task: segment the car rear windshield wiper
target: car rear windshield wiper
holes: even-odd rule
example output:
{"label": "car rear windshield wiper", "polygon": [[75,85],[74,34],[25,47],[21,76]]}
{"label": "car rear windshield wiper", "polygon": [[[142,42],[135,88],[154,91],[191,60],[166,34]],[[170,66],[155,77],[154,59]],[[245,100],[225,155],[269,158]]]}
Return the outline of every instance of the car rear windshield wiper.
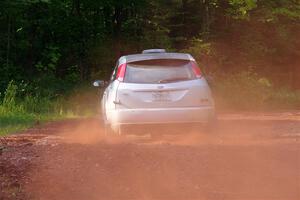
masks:
{"label": "car rear windshield wiper", "polygon": [[177,78],[163,79],[158,81],[158,83],[166,83],[180,81],[191,80],[189,78],[185,77],[177,77]]}

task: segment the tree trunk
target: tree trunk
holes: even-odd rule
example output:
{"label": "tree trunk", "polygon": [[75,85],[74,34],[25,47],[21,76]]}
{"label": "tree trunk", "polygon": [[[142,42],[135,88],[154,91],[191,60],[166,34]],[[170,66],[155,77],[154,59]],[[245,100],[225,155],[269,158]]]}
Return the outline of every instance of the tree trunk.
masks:
{"label": "tree trunk", "polygon": [[120,44],[121,40],[121,36],[122,18],[122,10],[123,10],[121,6],[116,6],[114,9],[114,14],[112,19],[113,25],[113,33],[115,41],[115,45],[114,50],[115,48],[116,57],[120,57],[121,55],[121,46]]}
{"label": "tree trunk", "polygon": [[8,16],[8,21],[7,36],[7,48],[6,53],[7,51],[6,56],[6,65],[8,69],[10,62],[9,64],[10,56],[10,48],[11,44],[10,42],[11,38],[10,40],[11,34],[11,18],[9,13]]}
{"label": "tree trunk", "polygon": [[81,15],[80,4],[80,0],[73,0],[71,13],[75,14],[76,16],[80,16]]}

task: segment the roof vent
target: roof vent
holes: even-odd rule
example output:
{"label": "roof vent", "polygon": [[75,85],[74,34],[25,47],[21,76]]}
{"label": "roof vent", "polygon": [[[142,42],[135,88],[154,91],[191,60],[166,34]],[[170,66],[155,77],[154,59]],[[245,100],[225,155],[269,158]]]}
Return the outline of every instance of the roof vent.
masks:
{"label": "roof vent", "polygon": [[142,54],[143,52],[143,54],[154,53],[166,53],[166,50],[164,49],[146,49],[148,50],[143,50]]}

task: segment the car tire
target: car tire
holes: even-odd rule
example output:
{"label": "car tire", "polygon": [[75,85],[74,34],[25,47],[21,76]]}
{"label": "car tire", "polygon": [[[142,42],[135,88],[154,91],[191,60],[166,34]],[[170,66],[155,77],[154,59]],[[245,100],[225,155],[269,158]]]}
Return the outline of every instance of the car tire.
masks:
{"label": "car tire", "polygon": [[122,126],[120,125],[116,125],[106,124],[105,127],[105,136],[110,137],[120,137],[124,136],[124,130]]}
{"label": "car tire", "polygon": [[104,125],[104,135],[107,137],[112,136],[114,134],[110,124],[106,123]]}

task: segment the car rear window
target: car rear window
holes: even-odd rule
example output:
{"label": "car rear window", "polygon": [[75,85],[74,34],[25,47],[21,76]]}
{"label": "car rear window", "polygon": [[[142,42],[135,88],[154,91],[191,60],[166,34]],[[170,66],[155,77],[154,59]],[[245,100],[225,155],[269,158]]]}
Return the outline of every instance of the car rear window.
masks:
{"label": "car rear window", "polygon": [[196,78],[192,68],[192,64],[189,60],[169,59],[159,59],[155,60],[148,60],[135,62],[127,64],[126,72],[124,81],[128,83],[147,83],[151,84],[156,83],[166,83],[183,81],[195,79]]}

